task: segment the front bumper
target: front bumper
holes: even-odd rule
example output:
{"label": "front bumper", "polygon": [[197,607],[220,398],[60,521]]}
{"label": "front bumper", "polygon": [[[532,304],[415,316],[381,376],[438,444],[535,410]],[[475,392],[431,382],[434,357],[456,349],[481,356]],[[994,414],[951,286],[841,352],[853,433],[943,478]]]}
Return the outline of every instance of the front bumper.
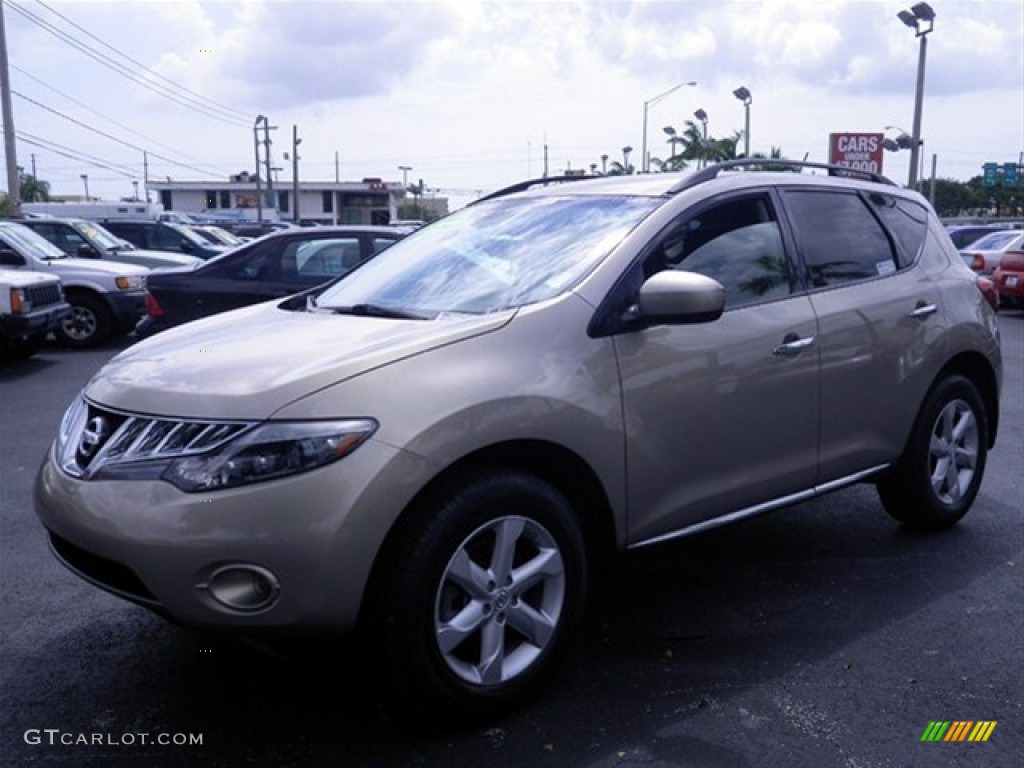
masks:
{"label": "front bumper", "polygon": [[70,304],[64,303],[47,305],[34,309],[28,313],[0,315],[0,335],[7,339],[19,339],[44,334],[55,329],[71,310]]}
{"label": "front bumper", "polygon": [[[246,632],[292,629],[346,631],[355,627],[372,565],[389,528],[427,471],[419,459],[370,440],[350,455],[332,465],[290,477],[207,494],[187,494],[160,480],[82,481],[65,474],[49,456],[36,476],[35,509],[50,535],[52,549],[62,562],[94,585],[165,614],[186,625]],[[271,573],[279,588],[271,602],[257,610],[237,610],[218,601],[207,586],[212,575],[236,565]]]}
{"label": "front bumper", "polygon": [[146,292],[142,290],[106,294],[115,325],[122,330],[132,330],[139,318],[146,314]]}

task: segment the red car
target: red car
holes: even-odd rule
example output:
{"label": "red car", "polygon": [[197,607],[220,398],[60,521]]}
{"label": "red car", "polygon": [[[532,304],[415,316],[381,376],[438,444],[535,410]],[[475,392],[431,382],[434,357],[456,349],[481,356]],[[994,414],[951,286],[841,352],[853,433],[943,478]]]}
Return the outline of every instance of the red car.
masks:
{"label": "red car", "polygon": [[999,266],[994,270],[993,279],[1001,301],[1011,306],[1024,308],[1024,250],[1017,250],[1004,253]]}

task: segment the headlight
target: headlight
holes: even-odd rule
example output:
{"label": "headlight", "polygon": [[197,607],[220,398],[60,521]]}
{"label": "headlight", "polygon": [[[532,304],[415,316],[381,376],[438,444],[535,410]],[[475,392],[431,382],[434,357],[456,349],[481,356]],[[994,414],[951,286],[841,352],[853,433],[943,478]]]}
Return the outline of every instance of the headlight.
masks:
{"label": "headlight", "polygon": [[144,288],[145,284],[144,276],[119,276],[115,278],[115,283],[118,288],[123,291],[136,290]]}
{"label": "headlight", "polygon": [[12,314],[18,314],[30,312],[32,307],[31,301],[27,297],[23,289],[17,288],[10,288],[10,305]]}
{"label": "headlight", "polygon": [[173,459],[161,477],[185,492],[200,492],[224,489],[296,474],[324,466],[340,459],[352,452],[376,430],[377,423],[368,419],[324,422],[294,422],[266,423],[209,453]]}

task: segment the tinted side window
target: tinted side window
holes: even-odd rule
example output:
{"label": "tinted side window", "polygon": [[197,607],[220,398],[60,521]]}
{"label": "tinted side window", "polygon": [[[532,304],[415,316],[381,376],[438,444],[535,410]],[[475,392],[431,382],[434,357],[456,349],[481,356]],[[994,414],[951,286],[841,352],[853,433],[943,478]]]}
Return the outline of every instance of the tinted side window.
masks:
{"label": "tinted side window", "polygon": [[156,226],[151,232],[151,242],[156,246],[162,248],[179,248],[184,241],[183,235],[167,227]]}
{"label": "tinted side window", "polygon": [[813,191],[788,191],[786,197],[807,271],[810,285],[817,287],[840,285],[848,282],[873,278],[896,271],[897,262],[890,241],[879,223],[857,193]]}
{"label": "tinted side window", "polygon": [[783,245],[780,229],[768,199],[762,196],[731,200],[686,216],[664,236],[645,264],[646,276],[666,268],[697,272],[717,280],[725,289],[725,310],[786,296],[791,292],[792,275]]}
{"label": "tinted side window", "polygon": [[872,193],[869,198],[880,218],[895,238],[898,246],[897,259],[900,268],[905,268],[915,261],[924,243],[928,227],[928,211],[919,204],[887,195]]}
{"label": "tinted side window", "polygon": [[291,243],[285,249],[282,261],[282,273],[288,278],[290,265],[294,264],[295,269],[294,273],[301,282],[311,281],[320,282],[351,271],[363,261],[359,239],[355,237],[344,237]]}
{"label": "tinted side window", "polygon": [[393,244],[396,240],[392,238],[383,238],[374,236],[372,239],[371,249],[374,254],[378,253]]}

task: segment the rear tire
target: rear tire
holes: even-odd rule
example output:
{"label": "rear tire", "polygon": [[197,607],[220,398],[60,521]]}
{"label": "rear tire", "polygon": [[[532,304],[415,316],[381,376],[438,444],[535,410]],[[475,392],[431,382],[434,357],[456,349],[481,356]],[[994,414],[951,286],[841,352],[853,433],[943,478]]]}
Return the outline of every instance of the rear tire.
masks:
{"label": "rear tire", "polygon": [[70,313],[55,330],[55,336],[62,345],[73,348],[85,348],[97,346],[110,337],[112,329],[112,319],[110,311],[100,297],[84,293],[75,293],[68,296],[68,302],[72,308]]}
{"label": "rear tire", "polygon": [[397,708],[435,719],[470,721],[490,718],[522,702],[539,689],[580,624],[588,586],[585,543],[570,503],[555,489],[536,477],[511,470],[491,470],[435,494],[417,507],[385,551],[379,572],[379,589],[374,590],[369,639],[386,655],[381,668],[389,670]]}
{"label": "rear tire", "polygon": [[985,469],[989,436],[987,418],[982,400],[974,384],[964,376],[952,375],[938,382],[928,394],[916,420],[902,457],[879,482],[878,491],[884,507],[890,515],[911,527],[924,530],[939,530],[952,526],[966,514],[978,493]]}

